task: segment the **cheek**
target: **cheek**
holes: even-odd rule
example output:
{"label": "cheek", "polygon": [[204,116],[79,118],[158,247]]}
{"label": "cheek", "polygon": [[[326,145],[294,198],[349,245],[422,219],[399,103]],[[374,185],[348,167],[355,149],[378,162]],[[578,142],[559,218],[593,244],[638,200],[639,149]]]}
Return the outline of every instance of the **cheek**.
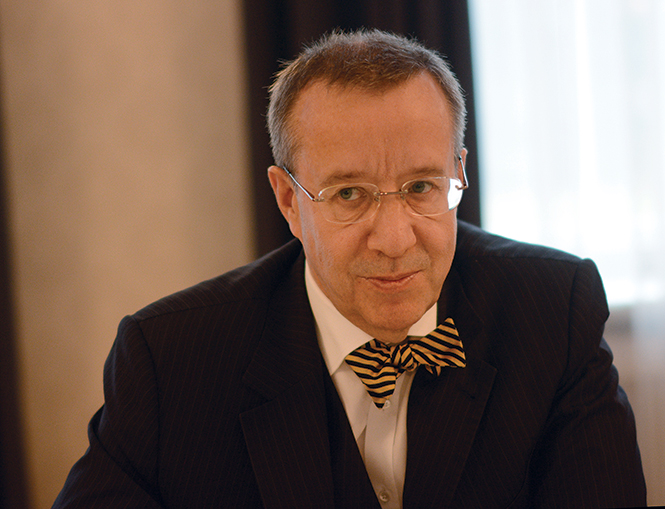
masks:
{"label": "cheek", "polygon": [[339,294],[346,292],[345,288],[349,286],[350,269],[358,254],[359,238],[345,228],[328,222],[320,224],[303,220],[302,241],[308,262],[319,285],[329,297],[331,293]]}
{"label": "cheek", "polygon": [[446,277],[452,263],[456,246],[457,224],[455,215],[451,214],[451,218],[445,217],[445,221],[440,222],[436,227],[424,232],[420,235],[425,249],[428,253],[433,265],[434,270],[437,278]]}
{"label": "cheek", "polygon": [[354,257],[351,249],[351,241],[344,236],[329,231],[325,229],[309,229],[302,232],[305,240],[305,254],[315,259],[320,271],[326,273],[329,278],[339,279],[347,272],[348,266]]}

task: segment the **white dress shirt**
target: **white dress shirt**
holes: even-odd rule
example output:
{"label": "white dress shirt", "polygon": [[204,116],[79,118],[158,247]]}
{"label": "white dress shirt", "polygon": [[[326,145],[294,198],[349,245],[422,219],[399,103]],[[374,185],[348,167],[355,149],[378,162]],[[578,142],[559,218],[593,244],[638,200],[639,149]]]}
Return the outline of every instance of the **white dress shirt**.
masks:
{"label": "white dress shirt", "polygon": [[[377,408],[369,396],[364,384],[344,360],[349,353],[373,338],[354,325],[341,314],[319,288],[306,262],[305,269],[305,279],[308,296],[316,322],[319,345],[324,359],[345,410],[371,482],[382,507],[388,509],[401,509],[406,466],[407,430],[407,411],[409,394],[415,371],[403,373],[397,380],[395,391],[381,409]],[[437,327],[437,312],[435,304],[423,317],[410,328],[409,335],[425,336]]]}

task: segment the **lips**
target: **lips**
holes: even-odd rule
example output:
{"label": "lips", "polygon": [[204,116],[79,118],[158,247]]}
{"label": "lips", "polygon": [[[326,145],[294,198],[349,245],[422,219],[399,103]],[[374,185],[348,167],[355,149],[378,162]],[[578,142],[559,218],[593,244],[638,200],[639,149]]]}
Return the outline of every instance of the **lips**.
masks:
{"label": "lips", "polygon": [[407,286],[414,280],[420,271],[416,271],[412,272],[394,275],[365,277],[364,279],[373,285],[383,290],[397,290],[402,289]]}

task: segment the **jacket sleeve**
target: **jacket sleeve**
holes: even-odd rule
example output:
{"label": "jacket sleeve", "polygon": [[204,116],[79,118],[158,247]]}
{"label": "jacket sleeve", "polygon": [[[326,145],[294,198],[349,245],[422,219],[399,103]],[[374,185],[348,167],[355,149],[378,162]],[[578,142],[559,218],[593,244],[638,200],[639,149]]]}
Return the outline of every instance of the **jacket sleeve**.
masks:
{"label": "jacket sleeve", "polygon": [[117,337],[105,365],[104,374],[105,404],[90,421],[88,432],[90,445],[84,456],[74,465],[61,492],[55,502],[54,509],[94,508],[161,508],[157,488],[157,450],[159,437],[157,387],[151,355],[138,325],[132,318],[125,318],[120,325]]}
{"label": "jacket sleeve", "polygon": [[633,507],[646,505],[646,489],[636,437],[635,420],[626,395],[619,385],[618,372],[612,363],[613,357],[609,347],[602,337],[605,322],[609,314],[600,277],[594,264],[587,260],[581,263],[577,271],[572,290],[568,321],[569,339],[567,368],[559,386],[548,421],[546,430],[532,459],[531,497],[536,507]]}

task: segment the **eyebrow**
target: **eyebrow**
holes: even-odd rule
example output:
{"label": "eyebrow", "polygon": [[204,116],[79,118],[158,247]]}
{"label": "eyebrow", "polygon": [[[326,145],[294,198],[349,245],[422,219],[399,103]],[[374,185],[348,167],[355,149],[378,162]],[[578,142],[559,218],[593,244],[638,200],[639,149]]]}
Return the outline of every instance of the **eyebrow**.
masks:
{"label": "eyebrow", "polygon": [[[367,175],[362,172],[354,170],[350,171],[335,173],[327,177],[320,183],[321,189],[340,184],[349,183],[370,183],[371,179],[367,178]],[[428,167],[416,168],[404,173],[403,181],[405,182],[427,176],[445,176],[445,170],[441,168]]]}
{"label": "eyebrow", "polygon": [[321,188],[324,188],[343,183],[365,182],[368,179],[364,179],[363,174],[358,171],[347,171],[349,172],[334,173],[325,178],[321,183]]}

